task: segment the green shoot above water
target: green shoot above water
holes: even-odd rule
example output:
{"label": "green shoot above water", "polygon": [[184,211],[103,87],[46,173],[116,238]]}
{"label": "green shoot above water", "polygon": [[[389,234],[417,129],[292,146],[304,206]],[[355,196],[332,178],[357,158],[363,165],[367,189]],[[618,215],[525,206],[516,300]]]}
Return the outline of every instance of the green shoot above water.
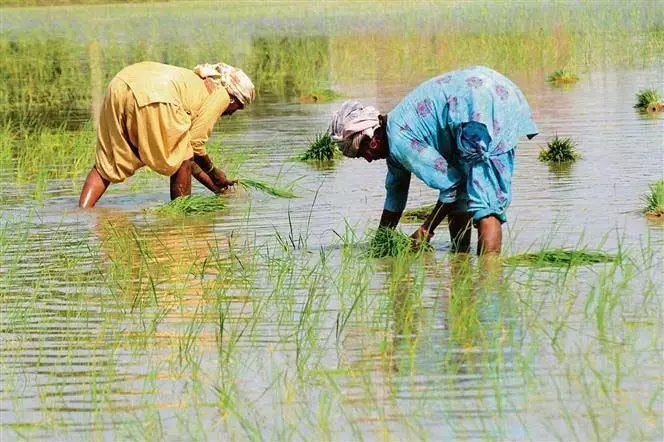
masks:
{"label": "green shoot above water", "polygon": [[201,195],[190,195],[177,198],[162,206],[156,208],[155,212],[162,215],[195,215],[204,214],[222,211],[226,208],[226,204],[219,196]]}
{"label": "green shoot above water", "polygon": [[340,156],[340,152],[330,134],[326,132],[317,134],[307,151],[302,154],[297,158],[301,161],[329,161]]}
{"label": "green shoot above water", "polygon": [[649,186],[649,190],[642,198],[646,204],[643,211],[647,216],[656,217],[660,217],[664,216],[664,180],[660,180]]}
{"label": "green shoot above water", "polygon": [[580,158],[580,154],[576,150],[577,144],[569,138],[560,138],[556,135],[551,141],[547,143],[547,148],[540,151],[538,159],[543,162],[564,163],[568,163],[573,162]]}

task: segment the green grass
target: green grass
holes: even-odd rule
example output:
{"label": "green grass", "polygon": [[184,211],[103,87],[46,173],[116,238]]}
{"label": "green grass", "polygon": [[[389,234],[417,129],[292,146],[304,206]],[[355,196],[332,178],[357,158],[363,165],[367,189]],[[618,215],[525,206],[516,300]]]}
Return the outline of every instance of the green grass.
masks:
{"label": "green grass", "polygon": [[426,220],[431,213],[435,207],[435,204],[428,205],[423,206],[405,210],[402,215],[402,221],[407,222],[421,222]]}
{"label": "green grass", "polygon": [[657,112],[659,109],[659,105],[662,104],[662,99],[658,91],[653,88],[640,90],[636,95],[636,103],[634,106],[634,108],[644,112]]}
{"label": "green grass", "polygon": [[557,70],[547,77],[547,81],[553,84],[560,85],[572,84],[576,83],[579,79],[577,75],[570,71],[566,69]]}
{"label": "green grass", "polygon": [[219,212],[226,209],[226,204],[221,197],[214,195],[189,195],[177,198],[162,206],[155,208],[154,211],[161,215],[199,215]]}
{"label": "green grass", "polygon": [[647,216],[654,217],[664,217],[664,180],[659,180],[656,182],[649,185],[649,190],[642,198],[645,204],[643,211]]}
{"label": "green grass", "polygon": [[323,132],[316,135],[309,147],[304,153],[297,157],[299,161],[330,161],[336,158],[341,158],[340,152],[336,144],[332,139],[331,135],[327,132]]}
{"label": "green grass", "polygon": [[582,157],[577,151],[577,144],[570,138],[561,138],[556,135],[552,140],[547,143],[547,148],[541,150],[538,157],[540,161],[554,163],[571,163]]}
{"label": "green grass", "polygon": [[291,198],[297,198],[297,195],[293,192],[291,188],[280,187],[275,185],[271,185],[261,181],[250,179],[244,178],[238,179],[238,184],[247,189],[251,189],[259,191],[277,197],[290,199]]}
{"label": "green grass", "polygon": [[509,264],[541,266],[564,266],[587,265],[601,263],[606,263],[614,261],[616,257],[607,253],[600,251],[561,249],[548,249],[532,253],[517,254],[506,258],[505,262]]}

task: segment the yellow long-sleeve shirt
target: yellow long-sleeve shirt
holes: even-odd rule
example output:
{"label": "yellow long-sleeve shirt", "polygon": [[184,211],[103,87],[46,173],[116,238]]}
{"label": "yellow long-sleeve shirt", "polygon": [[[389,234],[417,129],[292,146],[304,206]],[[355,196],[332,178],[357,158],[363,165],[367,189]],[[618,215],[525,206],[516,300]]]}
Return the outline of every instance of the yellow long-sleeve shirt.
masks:
{"label": "yellow long-sleeve shirt", "polygon": [[96,168],[110,182],[120,182],[133,175],[138,168],[146,165],[160,174],[169,176],[176,172],[184,160],[191,158],[194,154],[201,155],[206,154],[205,145],[217,120],[230,103],[230,97],[224,88],[220,87],[209,93],[203,80],[192,71],[188,69],[152,62],[141,62],[124,68],[110,82],[100,115],[97,138]]}

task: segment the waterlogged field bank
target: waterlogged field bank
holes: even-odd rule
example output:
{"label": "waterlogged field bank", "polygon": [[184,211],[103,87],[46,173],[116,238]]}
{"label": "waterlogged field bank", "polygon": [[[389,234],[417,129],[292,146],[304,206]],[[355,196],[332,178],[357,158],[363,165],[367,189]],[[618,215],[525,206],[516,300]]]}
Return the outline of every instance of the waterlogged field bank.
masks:
{"label": "waterlogged field bank", "polygon": [[[0,180],[0,379],[0,438],[8,439],[250,440],[660,440],[663,436],[662,356],[664,223],[642,214],[649,186],[662,179],[664,126],[661,115],[642,114],[633,108],[636,91],[653,87],[663,93],[664,9],[662,1],[519,4],[442,2],[434,5],[362,2],[224,4],[201,2],[0,9]],[[329,90],[389,109],[422,80],[445,71],[477,63],[488,65],[514,78],[530,102],[541,135],[518,146],[513,201],[504,231],[506,256],[559,248],[610,253],[613,261],[569,266],[506,259],[500,264],[449,254],[449,235],[441,225],[428,253],[371,259],[369,243],[382,209],[384,167],[343,159],[322,163],[297,161],[341,102],[308,100]],[[259,88],[259,101],[216,126],[208,148],[231,177],[253,177],[271,183],[294,183],[298,199],[280,199],[243,187],[223,197],[224,208],[202,217],[160,215],[154,210],[168,201],[168,179],[143,169],[123,185],[112,186],[93,212],[76,210],[81,183],[94,160],[94,114],[108,80],[124,65],[145,58],[186,66],[221,60],[243,67]],[[572,164],[546,164],[537,155],[556,136],[573,139],[581,158]],[[413,180],[408,209],[433,203],[437,194]],[[560,87],[546,80],[561,68],[578,75],[576,83]],[[419,225],[414,218],[400,227],[409,234]]]}

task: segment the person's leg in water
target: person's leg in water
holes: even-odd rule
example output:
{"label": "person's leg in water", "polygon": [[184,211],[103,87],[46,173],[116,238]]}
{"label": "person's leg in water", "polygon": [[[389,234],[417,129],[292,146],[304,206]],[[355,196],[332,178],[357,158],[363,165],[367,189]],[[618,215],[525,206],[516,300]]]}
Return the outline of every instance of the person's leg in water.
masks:
{"label": "person's leg in water", "polygon": [[478,255],[499,255],[501,251],[502,241],[502,229],[501,222],[497,216],[493,215],[485,216],[477,222],[478,234],[478,244],[477,251]]}
{"label": "person's leg in water", "polygon": [[79,208],[92,208],[104,193],[110,184],[110,182],[101,176],[96,167],[92,167],[83,186],[79,200]]}
{"label": "person's leg in water", "polygon": [[472,216],[467,212],[457,212],[448,214],[448,225],[452,246],[452,251],[459,253],[469,253],[470,248],[472,225]]}
{"label": "person's leg in water", "polygon": [[192,183],[192,170],[193,160],[189,159],[183,162],[178,170],[174,174],[170,176],[170,193],[171,201],[181,196],[190,195]]}

